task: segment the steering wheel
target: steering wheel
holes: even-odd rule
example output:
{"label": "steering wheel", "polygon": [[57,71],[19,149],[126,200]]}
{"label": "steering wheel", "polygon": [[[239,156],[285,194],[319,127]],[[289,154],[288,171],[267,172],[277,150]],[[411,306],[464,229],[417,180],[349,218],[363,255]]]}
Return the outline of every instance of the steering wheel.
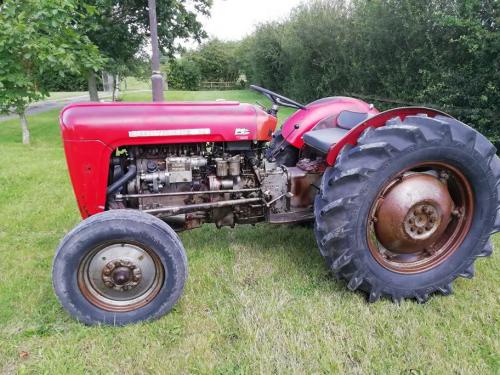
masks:
{"label": "steering wheel", "polygon": [[[264,88],[254,85],[250,85],[250,88],[264,95],[275,105],[281,106],[298,109],[306,109],[306,106],[281,95]],[[277,112],[277,109],[272,109],[273,112]]]}

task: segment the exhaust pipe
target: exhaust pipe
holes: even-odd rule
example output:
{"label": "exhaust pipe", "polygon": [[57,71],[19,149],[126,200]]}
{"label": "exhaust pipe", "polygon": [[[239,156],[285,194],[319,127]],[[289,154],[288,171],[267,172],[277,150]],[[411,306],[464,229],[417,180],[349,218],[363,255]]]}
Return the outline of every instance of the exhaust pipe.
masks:
{"label": "exhaust pipe", "polygon": [[130,165],[126,174],[125,174],[116,181],[109,185],[107,189],[107,194],[110,195],[115,193],[127,183],[132,179],[136,177],[137,173],[137,168],[134,164]]}
{"label": "exhaust pipe", "polygon": [[163,214],[171,216],[181,214],[207,210],[217,208],[242,205],[246,204],[255,203],[262,203],[262,198],[246,198],[244,199],[231,200],[206,203],[185,205],[181,206],[173,206],[155,209],[142,210],[143,212],[155,215],[156,214]]}

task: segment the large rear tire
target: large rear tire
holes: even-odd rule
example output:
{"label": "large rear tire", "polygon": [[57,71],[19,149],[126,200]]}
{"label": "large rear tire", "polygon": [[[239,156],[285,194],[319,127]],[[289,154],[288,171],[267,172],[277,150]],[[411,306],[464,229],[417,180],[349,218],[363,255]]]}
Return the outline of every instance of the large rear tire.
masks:
{"label": "large rear tire", "polygon": [[500,230],[500,161],[493,146],[484,136],[457,120],[445,117],[408,116],[404,121],[393,119],[383,127],[365,130],[356,147],[347,146],[343,149],[334,166],[326,170],[315,203],[315,234],[321,252],[336,277],[346,279],[350,290],[360,289],[368,293],[371,303],[386,295],[397,303],[404,298],[412,298],[424,303],[434,291],[446,295],[452,293],[451,282],[458,277],[472,278],[474,272],[473,263],[477,257],[489,256],[492,251],[490,235]]}
{"label": "large rear tire", "polygon": [[121,325],[159,318],[171,310],[181,296],[187,275],[187,260],[184,249],[177,235],[167,224],[153,216],[133,210],[112,210],[93,216],[77,225],[62,241],[55,255],[53,266],[53,286],[56,294],[63,307],[76,319],[88,325],[100,324]]}

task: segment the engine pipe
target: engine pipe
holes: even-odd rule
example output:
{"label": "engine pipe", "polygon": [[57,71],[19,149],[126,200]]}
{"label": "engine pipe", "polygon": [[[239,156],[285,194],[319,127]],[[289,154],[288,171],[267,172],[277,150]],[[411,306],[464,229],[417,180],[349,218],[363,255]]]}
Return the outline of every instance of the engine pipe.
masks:
{"label": "engine pipe", "polygon": [[222,201],[209,203],[195,204],[188,205],[182,206],[174,206],[162,208],[155,209],[143,210],[143,212],[151,214],[167,214],[171,216],[180,214],[206,210],[214,208],[218,208],[232,206],[238,206],[238,205],[262,202],[262,198],[245,198],[247,199],[242,199]]}
{"label": "engine pipe", "polygon": [[260,190],[260,188],[247,188],[249,189],[229,190],[221,190],[199,191],[180,192],[166,193],[142,194],[124,194],[126,195],[118,194],[115,199],[145,198],[162,197],[176,196],[195,195],[205,195],[203,194],[212,195],[216,194],[237,193],[244,193],[255,192]]}
{"label": "engine pipe", "polygon": [[137,167],[133,164],[128,167],[128,170],[126,174],[125,174],[116,181],[111,184],[107,189],[107,194],[110,195],[118,191],[124,184],[128,182],[132,179],[136,177],[137,173]]}

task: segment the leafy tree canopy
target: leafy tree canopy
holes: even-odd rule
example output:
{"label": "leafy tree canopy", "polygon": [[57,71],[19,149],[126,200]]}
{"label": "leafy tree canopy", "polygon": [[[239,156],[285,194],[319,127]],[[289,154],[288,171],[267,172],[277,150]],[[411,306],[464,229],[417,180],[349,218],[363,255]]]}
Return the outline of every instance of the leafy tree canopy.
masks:
{"label": "leafy tree canopy", "polygon": [[169,66],[169,85],[174,88],[191,90],[198,89],[202,81],[221,82],[236,82],[243,68],[243,62],[239,57],[240,43],[221,41],[217,39],[214,39],[202,44],[195,50],[189,51],[185,51],[180,58],[165,61]]}
{"label": "leafy tree canopy", "polygon": [[41,82],[41,77],[48,72],[53,71],[80,73],[86,69],[97,69],[102,65],[103,61],[96,46],[85,36],[80,33],[79,26],[87,16],[95,11],[94,7],[86,6],[77,6],[78,0],[6,0],[0,6],[0,111],[5,112],[13,109],[18,113],[23,113],[28,104],[47,95],[47,89]]}
{"label": "leafy tree canopy", "polygon": [[[149,45],[150,38],[148,1],[144,0],[87,0],[100,10],[87,20],[93,27],[88,30],[87,35],[99,48],[102,54],[107,57],[106,71],[126,74],[136,74],[137,61],[146,58],[145,50]],[[188,5],[185,1],[173,0],[157,0],[157,10],[159,46],[163,55],[173,55],[180,47],[175,43],[180,39],[193,38],[199,42],[206,37],[201,24],[197,18],[198,14],[208,15],[213,0],[191,0]]]}
{"label": "leafy tree canopy", "polygon": [[20,117],[23,134],[23,143],[30,143],[30,136],[25,111],[29,103],[48,95],[48,87],[42,77],[51,72],[58,72],[63,75],[67,72],[78,74],[89,69],[97,69],[104,63],[96,46],[85,36],[81,32],[80,27],[88,15],[94,13],[95,9],[76,0],[6,0],[0,4],[0,112],[6,112],[15,111]]}
{"label": "leafy tree canopy", "polygon": [[236,48],[237,44],[233,42],[224,42],[214,39],[203,44],[195,51],[187,53],[186,56],[195,62],[199,67],[203,80],[208,81],[220,81],[233,82],[239,77],[239,70],[238,61],[236,57]]}

